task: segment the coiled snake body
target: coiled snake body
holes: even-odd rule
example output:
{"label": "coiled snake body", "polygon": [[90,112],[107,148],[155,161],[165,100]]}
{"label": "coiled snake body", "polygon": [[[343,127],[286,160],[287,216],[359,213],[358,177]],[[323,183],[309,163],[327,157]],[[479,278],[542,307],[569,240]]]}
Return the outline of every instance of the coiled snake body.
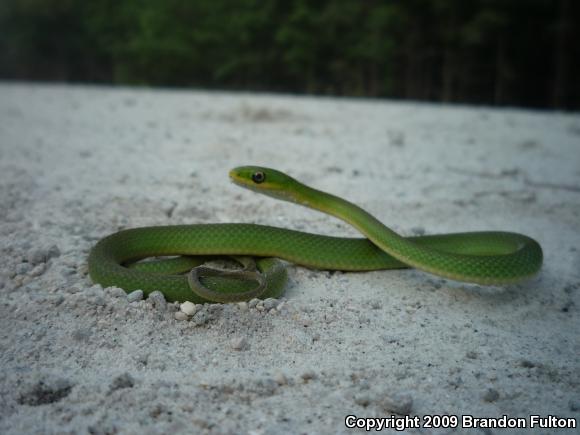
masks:
{"label": "coiled snake body", "polygon": [[[280,259],[316,269],[359,271],[413,267],[445,278],[487,285],[498,285],[514,283],[533,276],[541,268],[543,257],[541,246],[533,239],[521,234],[504,232],[478,232],[409,237],[400,236],[361,208],[343,199],[307,186],[279,171],[263,167],[245,166],[230,170],[230,177],[236,184],[273,197],[303,205],[332,215],[350,224],[362,233],[366,238],[338,238],[255,224],[207,224],[149,227],[124,230],[100,240],[89,254],[89,273],[93,281],[104,286],[118,286],[128,292],[138,289],[148,293],[159,289],[168,300],[202,302],[233,302],[258,297],[263,298],[280,296],[286,281],[286,269]],[[199,265],[214,256],[232,256],[245,267],[241,271],[223,271]],[[173,259],[141,263],[137,260],[156,256],[181,256]]]}

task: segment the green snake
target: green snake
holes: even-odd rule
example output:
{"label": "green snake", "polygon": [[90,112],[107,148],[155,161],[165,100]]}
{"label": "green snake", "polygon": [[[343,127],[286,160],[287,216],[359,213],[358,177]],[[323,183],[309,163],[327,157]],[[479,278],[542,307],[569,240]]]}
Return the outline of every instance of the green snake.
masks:
{"label": "green snake", "polygon": [[[363,271],[412,267],[444,278],[485,285],[501,285],[515,283],[531,277],[539,271],[544,258],[539,243],[524,235],[506,232],[477,232],[405,237],[399,235],[361,208],[339,197],[312,188],[277,170],[253,166],[244,166],[230,170],[230,178],[234,183],[254,191],[321,211],[347,222],[363,234],[365,238],[338,238],[268,226],[242,223],[162,226],[122,230],[100,240],[90,252],[88,263],[91,279],[104,287],[117,286],[128,292],[140,289],[146,294],[159,289],[169,301],[215,302],[226,303],[258,298],[277,297],[282,294],[287,278],[286,267],[280,259],[315,269],[351,271]],[[221,270],[202,265],[206,260],[224,256],[231,257],[243,265],[243,269]],[[175,257],[151,261],[139,261],[147,257]]]}

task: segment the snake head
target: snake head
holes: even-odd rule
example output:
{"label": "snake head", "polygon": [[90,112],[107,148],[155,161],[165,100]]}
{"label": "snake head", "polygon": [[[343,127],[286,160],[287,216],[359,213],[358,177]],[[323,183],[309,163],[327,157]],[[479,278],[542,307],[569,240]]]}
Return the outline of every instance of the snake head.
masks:
{"label": "snake head", "polygon": [[297,189],[301,184],[291,177],[279,171],[270,168],[255,166],[241,166],[231,170],[229,174],[231,180],[236,184],[242,187],[279,199],[289,201],[296,201],[296,194],[299,189]]}

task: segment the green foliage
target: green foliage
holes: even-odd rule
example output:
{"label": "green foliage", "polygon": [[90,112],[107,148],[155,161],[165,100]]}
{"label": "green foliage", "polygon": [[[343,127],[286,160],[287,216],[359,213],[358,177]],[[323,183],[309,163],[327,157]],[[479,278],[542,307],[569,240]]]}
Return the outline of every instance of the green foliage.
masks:
{"label": "green foliage", "polygon": [[579,84],[571,79],[579,74],[578,32],[569,17],[579,10],[578,2],[568,0],[235,0],[4,0],[0,4],[0,27],[4,30],[0,43],[0,77],[9,78],[103,82],[163,86],[190,86],[237,89],[254,89],[361,96],[384,96],[421,99],[546,106],[550,103],[552,85],[558,88],[560,104],[570,108],[580,106]]}

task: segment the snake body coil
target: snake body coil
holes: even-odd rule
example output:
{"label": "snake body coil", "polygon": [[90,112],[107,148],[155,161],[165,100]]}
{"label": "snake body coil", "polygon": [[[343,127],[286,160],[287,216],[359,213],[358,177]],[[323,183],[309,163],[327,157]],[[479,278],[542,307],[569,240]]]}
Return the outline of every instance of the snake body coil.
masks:
{"label": "snake body coil", "polygon": [[[311,188],[278,171],[267,168],[246,166],[233,169],[229,175],[236,184],[276,198],[293,202],[330,214],[350,224],[367,238],[343,238],[324,236],[274,227],[249,224],[208,224],[150,227],[123,230],[99,241],[89,255],[89,272],[93,281],[104,286],[117,286],[129,291],[140,289],[147,293],[160,289],[168,300],[203,302],[231,302],[258,297],[276,297],[282,293],[286,280],[286,269],[278,258],[312,268],[332,270],[357,271],[413,267],[445,278],[487,285],[500,285],[518,282],[536,274],[541,267],[543,258],[542,249],[535,240],[520,234],[504,232],[482,232],[447,234],[405,238],[397,234],[361,208],[341,198]],[[205,260],[217,256],[232,256],[245,266],[242,271],[220,271],[199,265]],[[143,263],[136,262],[146,257],[178,255],[175,259]],[[180,274],[193,268],[193,272],[187,276]]]}

